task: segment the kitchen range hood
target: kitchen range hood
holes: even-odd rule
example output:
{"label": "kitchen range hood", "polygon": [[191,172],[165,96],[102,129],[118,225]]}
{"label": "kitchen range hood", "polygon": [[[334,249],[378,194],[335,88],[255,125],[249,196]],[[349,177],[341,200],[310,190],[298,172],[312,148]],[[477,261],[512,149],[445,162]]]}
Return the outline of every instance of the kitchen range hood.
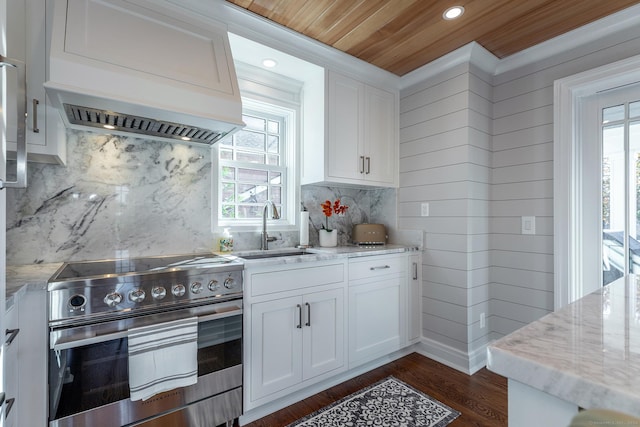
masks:
{"label": "kitchen range hood", "polygon": [[200,16],[187,15],[186,11],[161,0],[61,0],[55,2],[51,26],[51,45],[49,55],[49,77],[45,87],[52,104],[58,108],[67,127],[155,139],[212,144],[242,128],[242,106],[226,28],[219,22]]}

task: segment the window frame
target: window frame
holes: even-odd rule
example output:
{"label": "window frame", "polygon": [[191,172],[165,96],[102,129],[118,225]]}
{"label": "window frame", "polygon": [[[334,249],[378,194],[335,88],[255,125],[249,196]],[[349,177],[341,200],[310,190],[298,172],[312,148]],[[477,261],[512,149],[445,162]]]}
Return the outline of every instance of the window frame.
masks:
{"label": "window frame", "polygon": [[224,219],[221,215],[221,166],[233,162],[235,167],[246,167],[254,169],[276,170],[282,173],[283,178],[280,219],[276,220],[268,218],[269,230],[288,231],[297,229],[297,222],[296,207],[300,198],[299,189],[298,144],[300,105],[271,98],[263,99],[259,96],[248,95],[242,97],[243,109],[243,114],[250,115],[254,114],[281,117],[284,125],[283,135],[285,140],[280,151],[281,162],[279,166],[224,160],[220,160],[220,150],[221,144],[216,144],[213,151],[212,172],[213,183],[212,212],[216,213],[212,221],[213,232],[219,232],[225,228],[230,228],[236,232],[262,230],[262,218],[244,219]]}

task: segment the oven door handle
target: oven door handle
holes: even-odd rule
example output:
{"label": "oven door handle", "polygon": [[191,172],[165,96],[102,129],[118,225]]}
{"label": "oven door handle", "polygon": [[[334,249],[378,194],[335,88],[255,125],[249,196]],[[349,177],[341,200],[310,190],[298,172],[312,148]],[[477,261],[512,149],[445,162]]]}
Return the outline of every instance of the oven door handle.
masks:
{"label": "oven door handle", "polygon": [[[80,337],[72,335],[68,337],[50,334],[50,349],[58,351],[119,339],[128,337],[130,329],[126,329],[102,334],[96,333],[90,336],[84,335]],[[242,307],[237,305],[224,307],[221,311],[210,314],[206,314],[198,316],[198,323],[221,319],[238,315],[242,315],[243,311]],[[167,318],[163,320],[167,322],[180,319],[184,316],[177,316],[174,318]]]}

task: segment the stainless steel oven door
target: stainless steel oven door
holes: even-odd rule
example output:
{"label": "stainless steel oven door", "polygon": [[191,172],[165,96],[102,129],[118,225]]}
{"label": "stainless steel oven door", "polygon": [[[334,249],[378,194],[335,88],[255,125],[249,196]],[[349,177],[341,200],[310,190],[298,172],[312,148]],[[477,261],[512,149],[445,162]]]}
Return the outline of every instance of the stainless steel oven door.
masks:
{"label": "stainless steel oven door", "polygon": [[[49,427],[109,426],[158,425],[154,420],[162,415],[167,416],[171,426],[205,427],[219,425],[242,414],[242,299],[222,303],[195,307],[133,318],[116,320],[99,324],[50,330],[49,371]],[[133,401],[129,400],[128,361],[128,330],[135,327],[169,321],[198,315],[198,384],[161,393],[144,401]],[[201,411],[197,408],[207,408],[205,419],[196,422],[192,415]],[[185,424],[177,423],[180,418]]]}

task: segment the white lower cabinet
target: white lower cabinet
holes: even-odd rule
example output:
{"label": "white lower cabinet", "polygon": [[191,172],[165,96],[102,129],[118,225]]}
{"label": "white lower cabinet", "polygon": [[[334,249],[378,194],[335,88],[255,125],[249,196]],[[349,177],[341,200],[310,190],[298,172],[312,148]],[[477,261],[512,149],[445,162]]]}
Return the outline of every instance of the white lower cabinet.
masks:
{"label": "white lower cabinet", "polygon": [[20,366],[18,348],[20,340],[19,333],[18,309],[14,303],[5,313],[5,318],[6,332],[3,351],[4,353],[4,379],[5,403],[3,412],[4,420],[4,427],[9,427],[18,426],[18,413],[16,405],[19,392],[18,370]]}
{"label": "white lower cabinet", "polygon": [[245,264],[245,373],[244,407],[245,413],[257,410],[249,418],[259,413],[265,415],[259,407],[271,403],[267,408],[290,404],[297,392],[325,380],[332,380],[348,374],[347,370],[390,354],[410,344],[414,336],[408,336],[408,325],[415,314],[415,305],[408,313],[409,298],[415,298],[415,294],[408,295],[409,257],[407,253],[388,254],[260,267]]}
{"label": "white lower cabinet", "polygon": [[47,330],[46,307],[46,290],[29,290],[15,297],[13,305],[5,312],[6,333],[4,343],[4,387],[6,400],[4,408],[4,427],[21,426],[45,426],[47,422]]}
{"label": "white lower cabinet", "polygon": [[381,256],[355,258],[349,262],[349,367],[351,368],[398,350],[406,344],[406,279],[407,259],[406,255],[394,256]]}
{"label": "white lower cabinet", "polygon": [[[314,263],[306,268],[297,268],[284,271],[259,271],[249,269],[245,275],[245,288],[250,288],[249,293],[255,295],[248,300],[249,312],[244,318],[249,321],[245,344],[246,362],[249,366],[245,376],[249,386],[245,392],[245,409],[250,409],[291,393],[345,369],[346,351],[345,347],[346,265],[342,263],[329,265],[318,265]],[[265,287],[269,280],[274,280],[273,287]],[[268,292],[268,288],[278,292]]]}

